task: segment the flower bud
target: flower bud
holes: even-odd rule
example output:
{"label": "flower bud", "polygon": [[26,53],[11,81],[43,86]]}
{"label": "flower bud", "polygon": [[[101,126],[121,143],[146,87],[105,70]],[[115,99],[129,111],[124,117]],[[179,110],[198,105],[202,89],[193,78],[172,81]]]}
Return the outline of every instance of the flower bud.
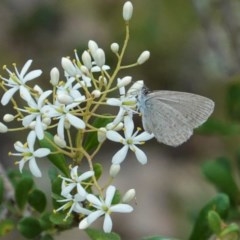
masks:
{"label": "flower bud", "polygon": [[49,126],[51,123],[51,118],[47,117],[44,117],[42,121],[45,125]]}
{"label": "flower bud", "polygon": [[105,63],[105,54],[103,50],[104,49],[99,48],[96,50],[96,54],[94,59],[96,63],[97,66],[102,67]]}
{"label": "flower bud", "polygon": [[140,65],[144,63],[148,60],[150,56],[150,52],[148,51],[144,51],[144,53],[143,51],[137,60],[137,63]]}
{"label": "flower bud", "polygon": [[57,85],[59,81],[60,74],[58,68],[55,67],[51,69],[50,74],[50,82],[53,86],[57,86]]}
{"label": "flower bud", "polygon": [[95,98],[99,98],[101,95],[101,94],[100,90],[96,89],[92,91],[91,95]]}
{"label": "flower bud", "polygon": [[121,167],[120,168],[120,164],[112,164],[110,168],[110,169],[109,173],[111,177],[115,178],[119,172]]}
{"label": "flower bud", "polygon": [[123,78],[118,81],[117,87],[120,88],[126,86],[131,82],[132,78],[133,77],[127,76]]}
{"label": "flower bud", "polygon": [[33,87],[33,89],[39,96],[43,93],[43,91],[40,86],[36,85]]}
{"label": "flower bud", "polygon": [[123,7],[123,18],[125,21],[129,21],[131,19],[133,12],[133,6],[131,2],[129,1],[125,2],[125,3]]}
{"label": "flower bud", "polygon": [[117,43],[112,43],[110,47],[112,51],[112,52],[117,53],[118,53],[119,49],[119,44]]}
{"label": "flower bud", "polygon": [[29,125],[28,127],[33,130],[35,130],[36,125],[36,121],[32,121]]}
{"label": "flower bud", "polygon": [[72,97],[66,94],[62,93],[57,95],[57,101],[58,99],[59,103],[64,104],[69,104],[73,102],[73,101]]}
{"label": "flower bud", "polygon": [[5,114],[3,118],[3,119],[5,122],[9,122],[13,121],[15,117],[13,116],[15,115],[9,114]]}
{"label": "flower bud", "polygon": [[63,56],[61,63],[63,68],[70,76],[74,76],[76,75],[76,71],[75,67],[72,62],[72,60],[71,62],[68,58],[64,57]]}
{"label": "flower bud", "polygon": [[0,123],[0,133],[4,133],[8,131],[8,127],[1,122]]}
{"label": "flower bud", "polygon": [[99,129],[97,133],[98,141],[100,143],[101,143],[105,141],[106,139],[106,132],[107,132],[106,128],[102,128],[104,127],[100,128]]}
{"label": "flower bud", "polygon": [[89,75],[89,71],[87,67],[84,65],[83,64],[80,68],[81,71],[84,75],[88,76]]}
{"label": "flower bud", "polygon": [[135,197],[136,193],[135,189],[129,189],[124,195],[122,199],[123,204],[124,203],[128,203],[129,202]]}
{"label": "flower bud", "polygon": [[66,141],[58,136],[59,135],[55,135],[54,137],[54,141],[56,144],[57,145],[62,148],[65,148],[66,146]]}
{"label": "flower bud", "polygon": [[98,48],[98,46],[96,42],[92,40],[91,39],[88,43],[88,47],[93,58],[95,59],[96,51]]}
{"label": "flower bud", "polygon": [[84,51],[82,55],[82,59],[84,66],[85,66],[89,69],[93,68],[92,67],[92,60],[90,54],[89,55],[88,51]]}

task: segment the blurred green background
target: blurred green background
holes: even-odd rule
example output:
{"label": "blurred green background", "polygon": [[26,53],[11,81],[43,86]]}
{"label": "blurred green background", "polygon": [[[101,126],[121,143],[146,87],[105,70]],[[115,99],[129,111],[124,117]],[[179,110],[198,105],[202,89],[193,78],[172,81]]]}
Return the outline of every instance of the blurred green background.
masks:
{"label": "blurred green background", "polygon": [[[240,60],[240,0],[186,0],[182,1],[170,0],[135,0],[133,18],[130,24],[130,42],[125,60],[126,64],[134,62],[142,51],[148,50],[152,53],[149,61],[140,67],[128,70],[124,74],[133,76],[134,80],[143,79],[150,89],[164,89],[184,91],[196,93],[210,97],[217,103],[213,118],[238,124],[240,100],[239,68]],[[122,6],[125,1],[103,0],[44,0],[1,0],[0,5],[0,65],[6,65],[10,68],[12,63],[16,63],[19,68],[29,59],[34,59],[32,68],[36,69],[41,68],[43,72],[40,85],[48,88],[49,74],[52,67],[60,67],[61,56],[73,56],[73,49],[77,48],[80,52],[86,49],[88,40],[95,40],[106,52],[107,64],[112,65],[115,59],[110,50],[110,43],[115,42],[122,44],[124,37],[124,22],[122,18]],[[139,215],[130,216],[127,226],[115,224],[115,230],[120,232],[124,239],[139,239],[143,235],[157,234],[186,237],[191,227],[191,220],[197,208],[207,199],[214,194],[213,188],[209,187],[201,175],[199,166],[203,160],[225,154],[230,156],[239,145],[238,140],[239,128],[232,128],[231,133],[224,131],[224,124],[217,127],[223,129],[224,135],[195,136],[187,143],[177,149],[156,145],[153,141],[149,147],[150,156],[147,168],[137,166],[137,162],[131,161],[132,166],[123,168],[130,180],[118,180],[126,190],[130,186],[137,188],[138,196],[137,200],[136,211],[140,211]],[[11,150],[16,135],[1,135],[2,161],[6,165],[12,165],[12,159],[8,159],[7,152]],[[8,106],[0,110],[2,114],[9,112]],[[110,156],[109,149],[105,149],[105,154]],[[124,215],[119,221],[126,221]],[[4,76],[3,70],[0,74]]]}

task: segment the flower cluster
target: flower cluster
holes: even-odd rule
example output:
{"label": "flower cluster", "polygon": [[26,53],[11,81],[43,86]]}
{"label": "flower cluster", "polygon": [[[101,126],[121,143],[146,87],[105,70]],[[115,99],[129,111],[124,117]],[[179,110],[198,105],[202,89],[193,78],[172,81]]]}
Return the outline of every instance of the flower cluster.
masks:
{"label": "flower cluster", "polygon": [[[147,156],[138,146],[153,138],[153,134],[149,134],[134,125],[133,116],[137,111],[137,97],[143,86],[143,81],[137,81],[132,84],[132,76],[118,77],[119,71],[124,69],[142,64],[151,56],[147,50],[141,53],[135,64],[123,65],[123,58],[129,38],[129,22],[132,16],[133,7],[129,1],[124,4],[123,11],[123,18],[126,24],[126,36],[122,49],[117,42],[110,46],[117,59],[117,64],[113,68],[107,65],[104,50],[93,40],[89,40],[87,49],[80,55],[75,51],[74,60],[63,56],[61,63],[64,74],[62,79],[59,69],[53,68],[50,73],[51,90],[44,90],[38,85],[28,84],[42,75],[42,70],[29,70],[33,60],[27,61],[20,72],[14,64],[14,72],[5,66],[4,67],[9,76],[5,77],[1,76],[1,87],[4,91],[0,102],[4,106],[12,104],[14,113],[8,113],[4,115],[3,120],[0,124],[0,133],[24,130],[28,132],[26,143],[18,141],[13,145],[17,153],[9,153],[14,157],[19,156],[23,159],[16,161],[21,172],[27,161],[31,172],[35,177],[41,177],[42,173],[37,164],[36,159],[50,155],[53,157],[61,154],[72,160],[72,167],[69,174],[61,175],[62,183],[61,199],[57,200],[64,204],[54,211],[67,211],[66,218],[72,214],[79,214],[81,220],[78,226],[82,229],[87,227],[98,218],[104,214],[104,231],[110,232],[112,228],[112,222],[110,216],[111,212],[130,212],[134,209],[123,201],[130,201],[134,196],[135,192],[131,190],[131,197],[124,197],[115,202],[116,188],[111,183],[120,170],[120,164],[126,159],[128,150],[133,151],[138,161],[142,164],[147,164]],[[123,147],[112,157],[108,183],[101,187],[95,175],[93,160],[106,140],[120,143]],[[101,109],[102,106],[114,107],[118,110],[116,115],[104,114]],[[78,168],[84,160],[88,162],[89,171],[78,173]],[[37,148],[43,140],[56,150],[45,146]],[[97,142],[92,148],[87,147],[92,142],[93,133]],[[7,125],[14,120],[19,126],[13,128]],[[108,96],[117,91],[120,96],[113,98]],[[51,139],[46,133],[53,134]]]}

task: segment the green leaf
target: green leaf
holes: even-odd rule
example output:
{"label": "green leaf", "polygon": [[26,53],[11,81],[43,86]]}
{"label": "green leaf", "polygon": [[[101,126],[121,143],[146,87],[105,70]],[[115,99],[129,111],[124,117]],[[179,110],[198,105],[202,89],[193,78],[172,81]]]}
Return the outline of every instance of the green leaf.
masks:
{"label": "green leaf", "polygon": [[239,79],[236,79],[236,81],[230,83],[227,89],[226,105],[229,116],[232,120],[236,120],[239,121],[240,119],[240,84]]}
{"label": "green leaf", "polygon": [[53,205],[55,209],[61,206],[61,203],[57,202],[56,200],[60,199],[61,193],[61,189],[62,179],[59,177],[57,177],[52,183],[52,193]]}
{"label": "green leaf", "polygon": [[4,182],[2,177],[0,177],[0,205],[2,203],[4,196]]}
{"label": "green leaf", "polygon": [[218,236],[222,238],[220,239],[226,240],[224,239],[229,240],[239,240],[240,231],[239,227],[236,223],[232,223],[225,227],[225,229],[221,232],[222,233]]}
{"label": "green leaf", "polygon": [[11,169],[7,171],[7,175],[13,186],[15,188],[19,181],[24,177],[32,177],[32,174],[31,173],[27,171],[23,171],[21,174],[20,171],[15,169]]}
{"label": "green leaf", "polygon": [[42,240],[54,240],[54,239],[51,235],[47,234],[43,236],[39,239]]}
{"label": "green leaf", "polygon": [[0,237],[3,236],[7,235],[10,232],[15,228],[15,225],[13,221],[9,219],[5,219],[5,220],[0,221]]}
{"label": "green leaf", "polygon": [[52,228],[53,226],[52,220],[51,222],[50,219],[50,215],[53,213],[51,212],[52,213],[48,212],[44,212],[41,216],[39,220],[40,224],[41,224],[41,228],[44,230],[47,230]]}
{"label": "green leaf", "polygon": [[[97,147],[99,143],[98,140],[97,136],[97,132],[92,132],[88,133],[84,142],[84,144],[83,146],[86,151],[91,151]],[[92,125],[97,128],[104,127],[113,120],[110,118],[95,118],[94,123],[93,121]]]}
{"label": "green leaf", "polygon": [[238,135],[240,132],[240,125],[235,123],[229,122],[225,122],[221,120],[210,118],[212,119],[209,119],[200,127],[196,129],[196,132],[200,134],[211,134],[211,135],[215,134],[226,136],[230,135],[230,136],[234,135]]}
{"label": "green leaf", "polygon": [[103,168],[101,164],[99,163],[94,163],[93,168],[94,174],[97,181],[101,176],[103,171]]}
{"label": "green leaf", "polygon": [[100,230],[92,229],[93,228],[89,228],[85,230],[87,234],[90,238],[92,240],[119,240],[121,239],[120,236],[115,233],[111,232],[112,233],[106,233]]}
{"label": "green leaf", "polygon": [[23,177],[16,185],[15,190],[15,194],[16,202],[19,208],[22,210],[27,202],[28,198],[28,195],[32,188],[33,188],[34,184],[33,179],[30,177]]}
{"label": "green leaf", "polygon": [[[66,176],[69,176],[69,170],[68,166],[66,162],[66,160],[63,154],[59,153],[57,154],[50,154],[47,156],[48,158],[51,162],[55,166]],[[46,132],[45,133],[44,139],[40,140],[39,141],[40,145],[42,148],[46,148],[50,149],[51,152],[56,152],[59,150],[55,147],[53,137],[50,133]]]}
{"label": "green leaf", "polygon": [[73,220],[73,216],[71,214],[66,220],[66,213],[62,212],[57,212],[55,213],[51,213],[49,217],[50,221],[55,224],[58,225],[64,226],[67,227],[71,225],[69,224],[71,224]]}
{"label": "green leaf", "polygon": [[207,218],[209,226],[212,231],[213,232],[217,235],[219,235],[222,229],[222,221],[219,215],[216,211],[212,210],[208,212],[208,214]]}
{"label": "green leaf", "polygon": [[33,208],[39,212],[43,212],[46,207],[47,203],[47,200],[45,194],[41,191],[37,189],[33,189],[35,190],[31,191],[28,197],[28,202]]}
{"label": "green leaf", "polygon": [[210,182],[214,184],[217,189],[221,192],[223,192],[229,195],[231,202],[236,204],[238,202],[239,198],[239,193],[240,193],[237,185],[234,179],[228,159],[224,158],[219,158],[217,159],[212,161],[208,161],[203,164],[202,169],[202,170],[204,174]]}
{"label": "green leaf", "polygon": [[195,222],[194,227],[190,236],[189,240],[203,240],[207,239],[211,236],[212,232],[208,224],[207,218],[208,216],[209,211],[213,210],[218,213],[220,217],[224,219],[227,216],[229,208],[230,208],[230,204],[228,196],[225,194],[219,194],[216,196],[202,208]]}
{"label": "green leaf", "polygon": [[141,240],[177,240],[179,239],[166,237],[158,236],[148,236],[150,237],[146,237]]}
{"label": "green leaf", "polygon": [[33,238],[37,237],[42,231],[40,223],[38,220],[32,217],[25,217],[20,220],[17,226],[17,227],[19,231],[24,237],[32,239]]}

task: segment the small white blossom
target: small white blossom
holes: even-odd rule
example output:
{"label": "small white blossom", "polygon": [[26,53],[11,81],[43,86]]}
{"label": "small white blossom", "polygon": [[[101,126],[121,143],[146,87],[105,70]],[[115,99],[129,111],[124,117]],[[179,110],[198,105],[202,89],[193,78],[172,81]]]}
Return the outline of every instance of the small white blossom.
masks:
{"label": "small white blossom", "polygon": [[4,124],[1,122],[0,123],[0,133],[6,133],[8,131],[8,127]]}
{"label": "small white blossom", "polygon": [[131,76],[127,76],[121,79],[120,78],[120,82],[119,80],[117,86],[119,88],[126,86],[131,83],[132,77]]}
{"label": "small white blossom", "polygon": [[63,148],[67,147],[65,146],[67,145],[65,140],[61,138],[56,134],[54,137],[54,141],[59,147]]}
{"label": "small white blossom", "polygon": [[112,228],[112,220],[110,216],[112,212],[127,213],[134,211],[131,205],[119,203],[118,204],[112,205],[113,198],[115,194],[116,190],[116,188],[115,187],[110,185],[107,189],[106,191],[106,195],[105,200],[101,197],[97,198],[96,196],[92,194],[88,194],[86,198],[92,206],[92,207],[96,209],[96,211],[92,212],[79,223],[79,227],[80,229],[84,229],[91,225],[93,222],[99,218],[104,215],[104,219],[103,228],[104,232],[111,232]]}
{"label": "small white blossom", "polygon": [[102,95],[101,94],[100,90],[96,89],[92,91],[91,94],[94,98],[98,98]]}
{"label": "small white blossom", "polygon": [[15,150],[19,152],[20,153],[11,153],[11,155],[16,156],[20,156],[23,158],[19,161],[15,163],[19,164],[19,169],[21,173],[24,166],[24,165],[28,160],[29,164],[29,168],[32,174],[37,177],[41,177],[42,175],[40,170],[36,162],[36,158],[41,158],[46,156],[50,154],[50,150],[47,148],[40,148],[36,150],[34,150],[34,146],[36,138],[36,133],[33,131],[31,131],[28,136],[27,139],[27,143],[25,144],[23,144],[19,141],[17,141],[14,145]]}
{"label": "small white blossom", "polygon": [[101,127],[100,129],[99,127],[97,134],[98,142],[101,143],[105,141],[106,139],[106,132],[107,132],[106,128]]}
{"label": "small white blossom", "polygon": [[129,21],[132,17],[133,10],[133,6],[131,2],[129,1],[125,2],[125,3],[123,7],[123,18],[125,21]]}
{"label": "small white blossom", "polygon": [[86,196],[87,192],[86,191],[82,185],[82,182],[87,179],[93,176],[94,174],[94,172],[92,171],[88,171],[80,175],[78,173],[78,166],[76,166],[72,168],[70,174],[71,178],[68,178],[60,176],[63,180],[61,195],[64,196],[66,196],[71,193],[72,190],[76,187],[77,192],[82,196]]}
{"label": "small white blossom", "polygon": [[28,107],[27,107],[24,109],[18,109],[23,112],[28,113],[28,115],[23,118],[22,121],[23,126],[27,128],[30,127],[30,126],[33,122],[35,119],[35,129],[38,139],[43,139],[44,135],[44,131],[46,127],[46,126],[42,121],[43,118],[45,113],[44,111],[45,99],[53,92],[50,90],[43,92],[37,100],[36,100],[31,97],[28,102]]}
{"label": "small white blossom", "polygon": [[8,68],[5,68],[6,70],[9,74],[9,79],[1,77],[4,82],[5,87],[6,86],[10,88],[3,94],[1,101],[2,105],[7,105],[15,93],[19,90],[20,94],[20,95],[24,100],[28,101],[31,97],[30,91],[26,85],[27,82],[34,79],[38,77],[42,74],[42,70],[36,70],[30,71],[28,74],[27,72],[31,66],[32,60],[28,60],[25,64],[19,73],[15,65],[14,67],[15,69],[15,73],[11,72]]}
{"label": "small white blossom", "polygon": [[57,133],[60,138],[65,139],[64,134],[64,129],[67,127],[69,130],[70,126],[73,126],[78,129],[84,129],[86,125],[85,124],[83,120],[74,115],[74,111],[72,111],[72,109],[80,105],[78,102],[75,102],[67,105],[54,103],[56,104],[52,105],[49,105],[45,106],[43,111],[49,116],[49,117],[54,118],[58,121],[57,126]]}
{"label": "small white blossom", "polygon": [[58,68],[55,67],[51,69],[50,74],[50,82],[53,86],[57,86],[57,85],[59,81],[60,74]]}
{"label": "small white blossom", "polygon": [[118,132],[111,130],[110,129],[107,133],[107,138],[112,141],[122,143],[124,146],[113,156],[112,161],[113,164],[119,164],[125,160],[123,159],[125,159],[129,149],[133,151],[134,152],[137,159],[141,164],[146,164],[147,162],[147,157],[143,151],[135,145],[142,144],[146,141],[151,139],[155,136],[152,134],[150,134],[146,132],[143,132],[138,135],[137,135],[139,131],[137,130],[134,134],[133,132],[134,128],[134,124],[132,118],[129,116],[125,116],[124,119],[124,132],[125,138],[121,136]]}
{"label": "small white blossom", "polygon": [[119,44],[117,43],[112,43],[110,47],[111,49],[114,53],[118,53],[119,49]]}
{"label": "small white blossom", "polygon": [[85,197],[77,193],[78,194],[72,195],[73,194],[63,195],[64,199],[57,200],[57,202],[64,203],[66,203],[62,205],[62,206],[57,209],[54,210],[54,212],[58,212],[62,210],[66,210],[69,209],[64,220],[68,220],[67,219],[71,214],[72,212],[81,213],[85,215],[87,215],[91,213],[92,212],[88,210],[83,207],[82,202],[83,201],[85,200]]}
{"label": "small white blossom", "polygon": [[5,114],[3,118],[4,121],[6,122],[10,122],[14,120],[15,119],[14,115],[10,114]]}
{"label": "small white blossom", "polygon": [[136,195],[136,193],[135,189],[130,189],[123,195],[122,200],[122,202],[127,203],[131,201]]}
{"label": "small white blossom", "polygon": [[84,51],[82,55],[82,59],[84,66],[85,66],[90,70],[92,67],[92,61],[91,56],[88,51]]}
{"label": "small white blossom", "polygon": [[118,174],[120,170],[121,169],[120,164],[112,164],[110,168],[110,169],[109,173],[111,177],[115,178]]}
{"label": "small white blossom", "polygon": [[138,56],[137,63],[140,65],[144,63],[148,60],[150,56],[150,52],[148,51],[144,51],[144,53],[143,51],[139,57]]}

